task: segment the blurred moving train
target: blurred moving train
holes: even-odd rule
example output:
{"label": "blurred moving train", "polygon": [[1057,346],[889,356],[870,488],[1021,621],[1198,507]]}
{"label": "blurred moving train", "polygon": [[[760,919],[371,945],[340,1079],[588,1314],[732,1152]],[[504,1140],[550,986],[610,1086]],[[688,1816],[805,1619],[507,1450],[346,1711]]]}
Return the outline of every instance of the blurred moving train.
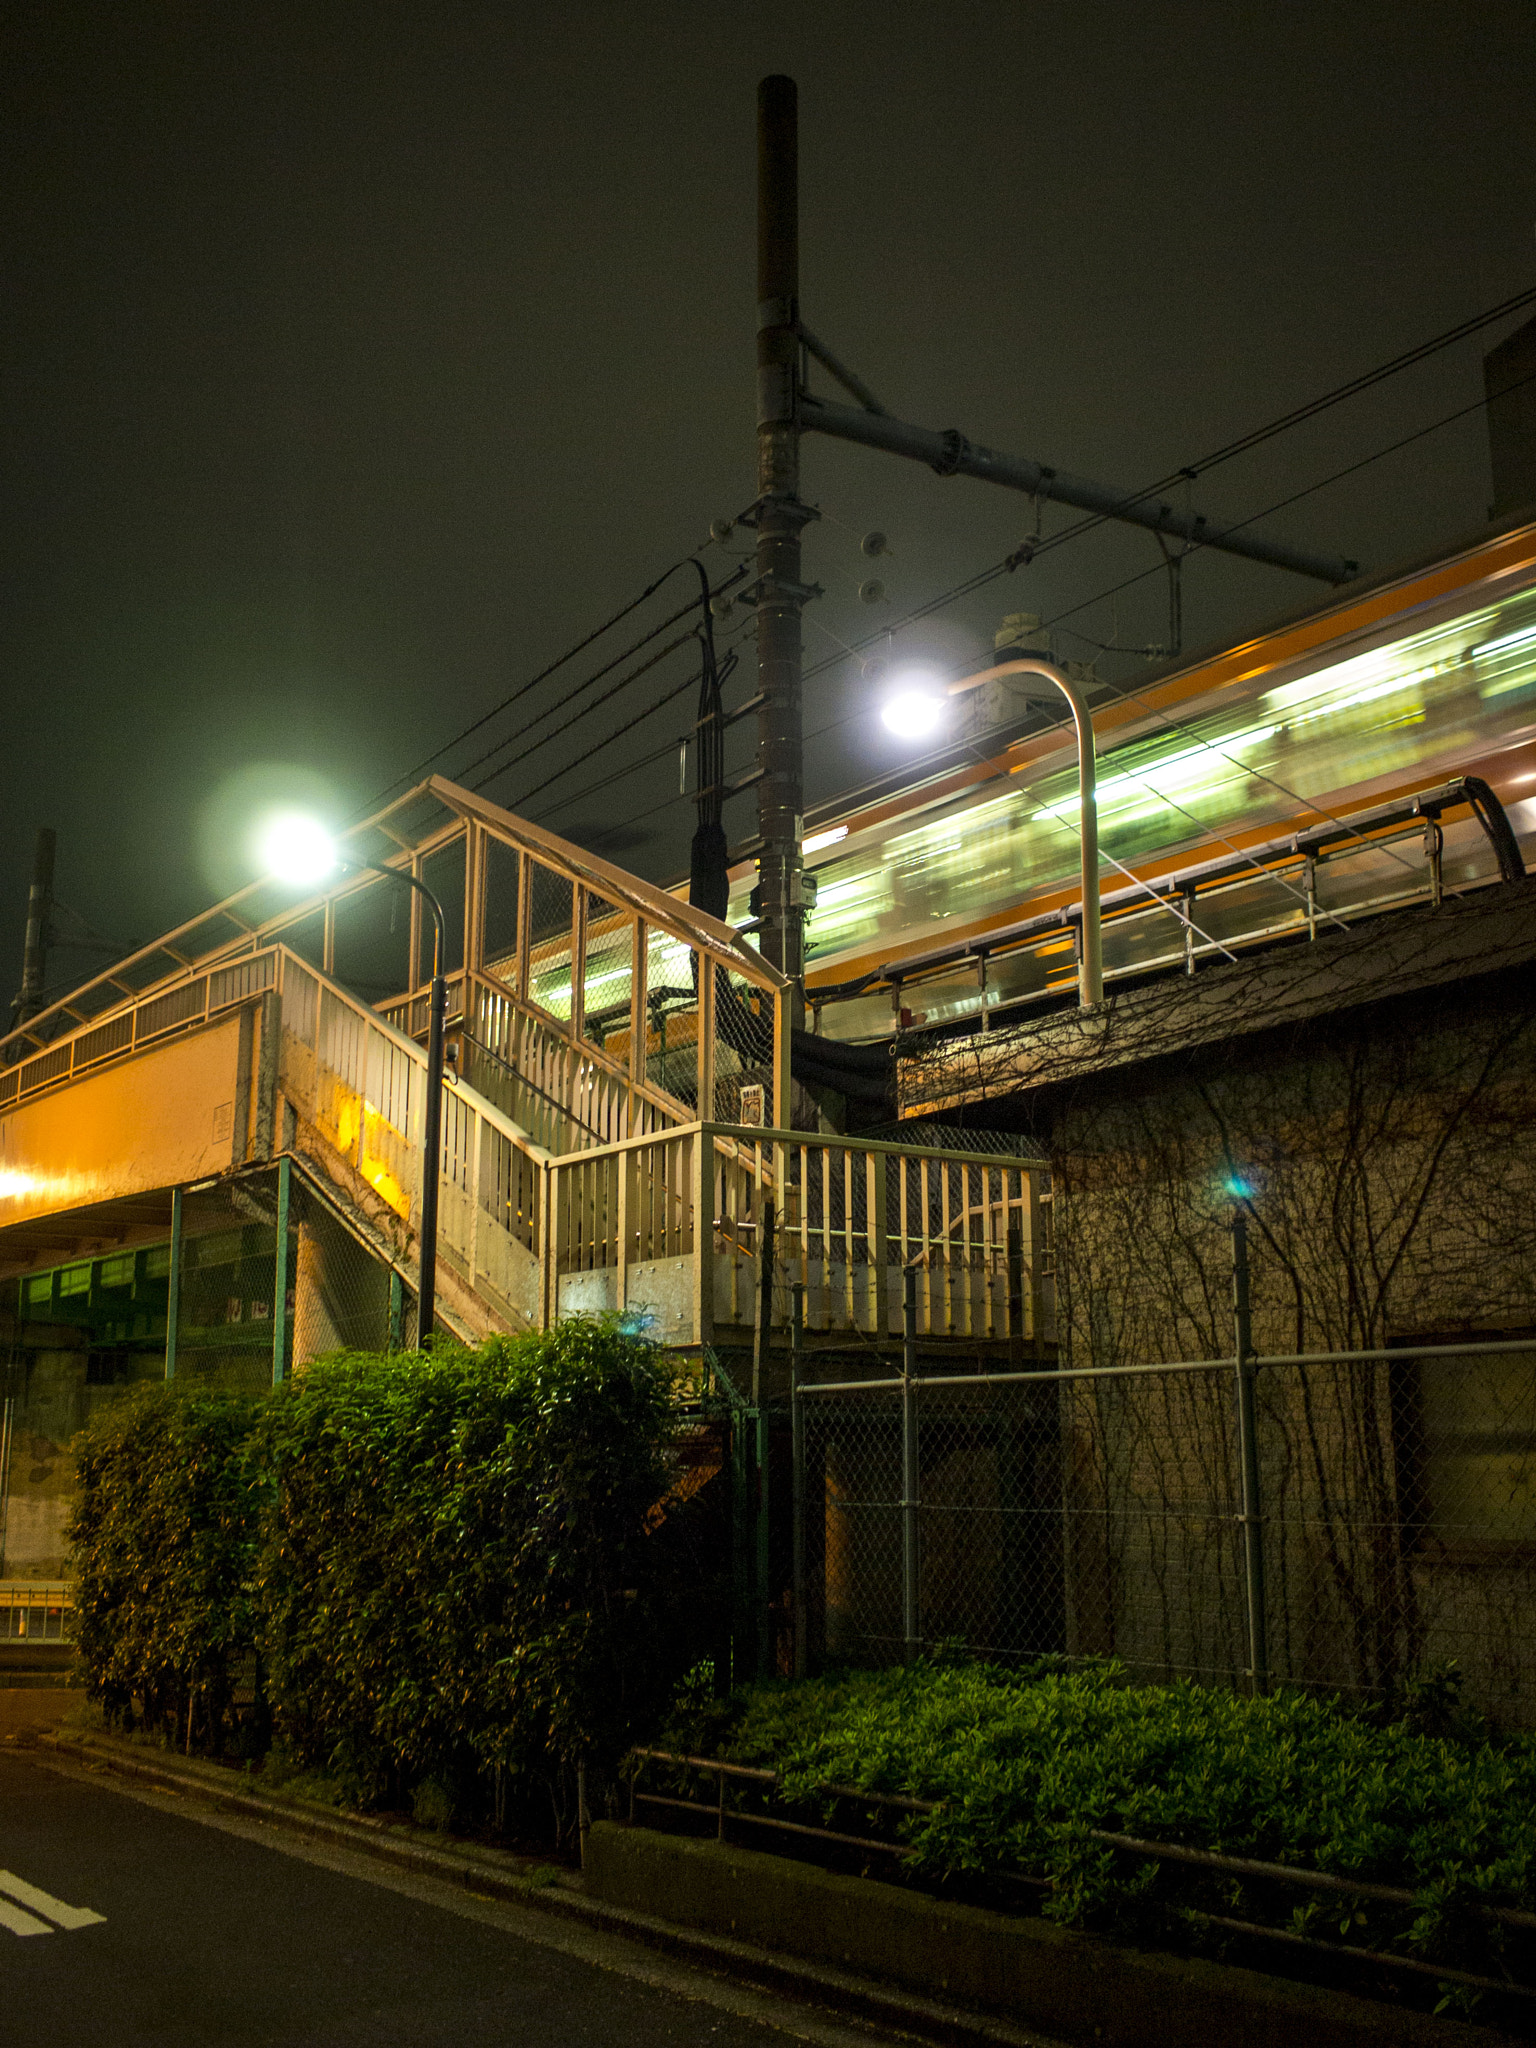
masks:
{"label": "blurred moving train", "polygon": [[[1333,594],[1325,604],[1235,647],[1095,696],[1107,981],[1202,960],[1517,873],[1536,846],[1536,522],[1507,526],[1430,562]],[[806,818],[807,866],[817,885],[807,930],[808,998],[818,1033],[847,1042],[884,1038],[901,1025],[986,1024],[1072,994],[1077,903],[1077,757],[1070,727],[1035,716],[1035,728],[949,751],[922,779],[828,806]],[[732,921],[746,921],[751,873],[733,869]]]}

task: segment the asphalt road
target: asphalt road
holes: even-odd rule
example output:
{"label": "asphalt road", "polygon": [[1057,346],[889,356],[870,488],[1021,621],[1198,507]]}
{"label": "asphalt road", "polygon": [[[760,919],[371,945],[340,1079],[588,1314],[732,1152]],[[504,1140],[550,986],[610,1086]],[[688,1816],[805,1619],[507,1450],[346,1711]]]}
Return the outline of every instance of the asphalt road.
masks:
{"label": "asphalt road", "polygon": [[480,2048],[773,2048],[790,2035],[830,2048],[853,2048],[889,2038],[788,2000],[672,1963],[628,1941],[372,1864],[360,1854],[320,1850],[255,1824],[201,1811],[165,1795],[123,1790],[119,1783],[14,1753],[0,1755],[0,2039],[6,2048],[191,2048],[191,2044],[300,2044]]}

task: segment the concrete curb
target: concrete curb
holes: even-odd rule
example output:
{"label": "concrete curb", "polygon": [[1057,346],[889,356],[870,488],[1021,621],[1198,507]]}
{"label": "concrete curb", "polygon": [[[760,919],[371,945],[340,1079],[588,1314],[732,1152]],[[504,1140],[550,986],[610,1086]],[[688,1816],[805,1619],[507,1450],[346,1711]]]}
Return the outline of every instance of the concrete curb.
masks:
{"label": "concrete curb", "polygon": [[[38,1746],[65,1760],[109,1771],[402,1869],[641,1943],[681,1962],[952,2048],[1060,2048],[1060,2035],[1113,2048],[1178,2048],[1184,2041],[1307,2042],[1310,2048],[1507,2048],[1513,2036],[1207,1960],[1138,1951],[1094,1937],[846,1878],[759,1852],[598,1823],[592,1833],[586,1881],[532,1859],[458,1840],[450,1847],[413,1824],[340,1814],[277,1791],[257,1791],[219,1765],[143,1750],[117,1737],[65,1730],[41,1735]],[[637,1903],[666,1896],[678,1917],[663,1920]],[[972,2005],[932,1994],[970,1987]]]}
{"label": "concrete curb", "polygon": [[663,1899],[672,1917],[695,1928],[821,1963],[832,1962],[916,1996],[960,1996],[969,2008],[1025,2021],[1071,2041],[1101,2042],[1104,2048],[1209,2048],[1212,2043],[1240,2042],[1250,2048],[1490,2048],[1511,2038],[1492,2029],[1229,1963],[1153,1949],[832,1872],[736,1845],[599,1822],[589,1836],[585,1877],[588,1894],[623,1907]]}
{"label": "concrete curb", "polygon": [[344,1847],[419,1876],[429,1877],[632,1940],[695,1968],[834,2010],[840,2014],[951,2048],[1063,2048],[1042,2032],[880,1982],[831,1964],[786,1954],[586,1896],[575,1875],[534,1876],[551,1868],[538,1860],[462,1842],[446,1849],[409,1823],[388,1823],[331,1812],[301,1800],[245,1787],[220,1766],[145,1751],[110,1736],[59,1731],[41,1735],[37,1747],[67,1761],[108,1771],[336,1847]]}

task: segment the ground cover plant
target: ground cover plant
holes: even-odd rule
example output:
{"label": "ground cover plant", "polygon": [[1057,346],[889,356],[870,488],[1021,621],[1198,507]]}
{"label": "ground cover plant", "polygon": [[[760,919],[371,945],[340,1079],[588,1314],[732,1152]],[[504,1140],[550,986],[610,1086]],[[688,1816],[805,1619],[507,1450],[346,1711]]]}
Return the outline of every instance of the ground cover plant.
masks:
{"label": "ground cover plant", "polygon": [[[655,1527],[670,1486],[674,1409],[663,1357],[609,1320],[574,1319],[545,1334],[395,1356],[344,1354],[317,1363],[271,1394],[247,1397],[160,1386],[100,1414],[82,1439],[73,1533],[81,1657],[89,1691],[116,1721],[145,1723],[183,1741],[214,1748],[233,1731],[274,1741],[274,1775],[323,1773],[349,1803],[407,1803],[440,1821],[510,1799],[567,1805],[574,1765],[611,1766],[637,1731],[653,1724],[689,1651],[676,1522]],[[235,1716],[233,1677],[242,1669],[255,1698]]]}
{"label": "ground cover plant", "polygon": [[[1470,1912],[1476,1904],[1536,1909],[1536,1737],[1502,1741],[1425,1732],[1415,1719],[1360,1716],[1320,1697],[1289,1691],[1256,1701],[1192,1683],[1144,1687],[1111,1663],[1021,1673],[981,1664],[909,1667],[754,1688],[723,1703],[696,1702],[674,1720],[665,1744],[778,1771],[783,1796],[809,1813],[824,1805],[815,1788],[828,1782],[942,1802],[938,1811],[903,1823],[913,1874],[940,1882],[1022,1875],[1050,1880],[1042,1911],[1062,1923],[1159,1940],[1189,1936],[1196,1910],[1276,1924],[1498,1978],[1519,1949],[1529,1982],[1530,1937]],[[1414,1906],[1282,1891],[1273,1885],[1146,1860],[1095,1840],[1093,1829],[1295,1866],[1413,1891]]]}

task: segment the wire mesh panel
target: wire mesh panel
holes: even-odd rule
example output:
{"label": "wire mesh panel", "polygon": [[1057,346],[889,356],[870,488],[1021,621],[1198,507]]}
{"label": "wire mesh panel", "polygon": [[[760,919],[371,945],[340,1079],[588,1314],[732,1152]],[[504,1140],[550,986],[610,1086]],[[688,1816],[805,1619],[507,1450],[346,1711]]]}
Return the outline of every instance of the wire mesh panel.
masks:
{"label": "wire mesh panel", "polygon": [[630,1062],[632,1001],[634,974],[635,919],[628,911],[589,891],[586,904],[582,1016],[584,1034],[595,1044],[609,1049],[612,1056],[627,1070]]}
{"label": "wire mesh panel", "polygon": [[805,1440],[806,1553],[812,1594],[809,1619],[814,1649],[825,1662],[866,1664],[898,1661],[905,1653],[902,1411],[899,1397],[869,1394],[846,1399],[830,1395],[807,1404]]}
{"label": "wire mesh panel", "polygon": [[1259,1361],[1255,1413],[1257,1550],[1245,1560],[1237,1372],[1226,1362],[1002,1377],[920,1374],[905,1399],[899,1382],[800,1393],[805,1461],[802,1489],[811,1655],[867,1662],[947,1643],[1006,1660],[1056,1649],[1074,1657],[1114,1656],[1142,1679],[1288,1683],[1399,1702],[1414,1683],[1453,1671],[1468,1704],[1507,1728],[1536,1726],[1536,1351],[1502,1350],[1493,1339],[1481,1353]]}
{"label": "wire mesh panel", "polygon": [[1066,1648],[1075,1655],[1115,1655],[1147,1677],[1232,1680],[1246,1669],[1236,1470],[1235,1415],[1232,1369],[1065,1381],[1061,1390]]}
{"label": "wire mesh panel", "polygon": [[772,1002],[743,976],[721,968],[716,974],[714,1006],[713,1087],[713,1118],[722,1122],[775,1126],[780,1119],[774,1083],[774,1010]]}
{"label": "wire mesh panel", "polygon": [[998,1386],[958,1378],[951,1384],[926,1382],[908,1395],[888,1385],[856,1393],[805,1394],[803,1400],[805,1534],[812,1661],[876,1663],[959,1648],[993,1660],[1015,1661],[1066,1648],[1066,1558],[1060,1488],[1061,1429],[1057,1390],[1051,1386]]}
{"label": "wire mesh panel", "polygon": [[484,873],[481,909],[481,967],[514,992],[522,988],[521,931],[521,882],[522,854],[495,837],[482,834]]}
{"label": "wire mesh panel", "polygon": [[573,1013],[573,922],[574,894],[571,879],[530,858],[528,865],[529,919],[528,992],[530,999],[553,1018],[568,1025]]}
{"label": "wire mesh panel", "polygon": [[272,1385],[276,1267],[277,1174],[273,1171],[190,1194],[184,1198],[175,1362],[175,1377],[236,1390],[259,1391]]}
{"label": "wire mesh panel", "polygon": [[654,924],[645,927],[645,1038],[644,1079],[691,1109],[698,1108],[699,1038],[699,1006],[694,953],[686,944]]}
{"label": "wire mesh panel", "polygon": [[406,1340],[404,1328],[391,1329],[391,1269],[341,1223],[329,1206],[301,1184],[295,1184],[290,1201],[290,1370],[297,1372],[318,1357],[341,1350],[384,1351]]}
{"label": "wire mesh panel", "polygon": [[1392,1696],[1413,1678],[1455,1662],[1471,1698],[1501,1721],[1529,1727],[1536,1718],[1536,1353],[1492,1353],[1376,1361],[1315,1362],[1263,1370],[1258,1413],[1271,1664],[1276,1673],[1300,1681]]}

